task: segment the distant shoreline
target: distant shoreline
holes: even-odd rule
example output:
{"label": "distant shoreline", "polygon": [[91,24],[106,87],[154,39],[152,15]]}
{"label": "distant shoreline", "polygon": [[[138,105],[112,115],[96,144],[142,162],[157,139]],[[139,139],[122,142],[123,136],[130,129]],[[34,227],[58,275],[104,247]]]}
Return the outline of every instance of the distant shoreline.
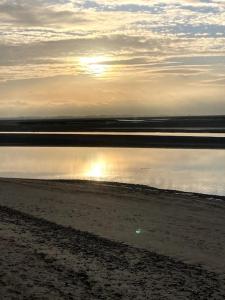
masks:
{"label": "distant shoreline", "polygon": [[26,131],[27,132],[31,131],[36,132],[77,132],[81,131],[85,132],[92,131],[99,132],[97,131],[105,132],[109,131],[122,132],[154,132],[158,131],[163,132],[217,132],[225,133],[225,115],[217,116],[207,116],[165,117],[106,117],[66,118],[53,118],[31,119],[16,119],[0,120],[0,132]]}
{"label": "distant shoreline", "polygon": [[166,148],[209,149],[225,149],[225,137],[209,137],[203,136],[199,137],[193,136],[172,136],[140,135],[141,136],[133,135],[120,135],[112,134],[108,135],[106,134],[97,135],[89,134],[49,134],[15,133],[0,133],[0,146],[5,147],[14,147],[18,146],[31,147],[111,147],[134,148]]}

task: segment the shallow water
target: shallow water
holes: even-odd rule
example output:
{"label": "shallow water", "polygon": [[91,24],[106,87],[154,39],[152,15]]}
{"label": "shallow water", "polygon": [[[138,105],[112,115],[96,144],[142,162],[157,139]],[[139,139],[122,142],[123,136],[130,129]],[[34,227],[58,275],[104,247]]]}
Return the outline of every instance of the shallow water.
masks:
{"label": "shallow water", "polygon": [[33,134],[37,135],[42,134],[60,134],[64,135],[71,134],[81,134],[86,135],[84,134],[93,135],[122,135],[143,136],[187,136],[206,137],[225,137],[225,133],[220,133],[202,132],[204,133],[198,132],[114,132],[103,132],[105,131],[99,132],[49,132],[31,132],[23,131],[17,132],[19,131],[6,132],[2,131],[0,133],[9,134],[7,135],[14,134]]}
{"label": "shallow water", "polygon": [[154,187],[210,194],[225,195],[225,150],[204,150],[170,149],[151,149],[83,148],[21,148],[23,147],[14,148],[4,147],[0,149],[0,177],[7,177],[34,178],[46,178],[84,179],[112,181],[150,185]]}

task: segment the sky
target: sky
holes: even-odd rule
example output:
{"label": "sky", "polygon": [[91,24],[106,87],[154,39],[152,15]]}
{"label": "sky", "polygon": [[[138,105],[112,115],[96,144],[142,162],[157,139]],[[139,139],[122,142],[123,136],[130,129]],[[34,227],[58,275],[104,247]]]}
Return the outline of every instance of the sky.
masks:
{"label": "sky", "polygon": [[189,115],[225,114],[225,0],[87,0],[0,0],[0,118],[13,117],[74,116],[122,116]]}

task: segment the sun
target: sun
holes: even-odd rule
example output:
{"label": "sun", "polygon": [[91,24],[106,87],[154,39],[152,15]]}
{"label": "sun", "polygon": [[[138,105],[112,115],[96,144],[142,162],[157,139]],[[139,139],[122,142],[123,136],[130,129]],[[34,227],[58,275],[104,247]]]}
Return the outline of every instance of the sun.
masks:
{"label": "sun", "polygon": [[107,61],[107,57],[103,56],[93,56],[91,57],[81,57],[79,60],[81,66],[84,71],[92,75],[102,77],[106,72],[108,68],[109,67],[105,64],[103,63]]}

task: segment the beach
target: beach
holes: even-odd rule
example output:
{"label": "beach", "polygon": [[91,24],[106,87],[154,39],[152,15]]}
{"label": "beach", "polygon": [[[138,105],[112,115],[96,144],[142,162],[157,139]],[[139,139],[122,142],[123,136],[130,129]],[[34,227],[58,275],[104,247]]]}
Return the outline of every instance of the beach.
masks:
{"label": "beach", "polygon": [[155,189],[146,186],[115,183],[84,181],[0,179],[0,217],[1,259],[0,298],[7,299],[173,299],[225,299],[225,264],[224,255],[225,233],[225,202],[224,197]]}

